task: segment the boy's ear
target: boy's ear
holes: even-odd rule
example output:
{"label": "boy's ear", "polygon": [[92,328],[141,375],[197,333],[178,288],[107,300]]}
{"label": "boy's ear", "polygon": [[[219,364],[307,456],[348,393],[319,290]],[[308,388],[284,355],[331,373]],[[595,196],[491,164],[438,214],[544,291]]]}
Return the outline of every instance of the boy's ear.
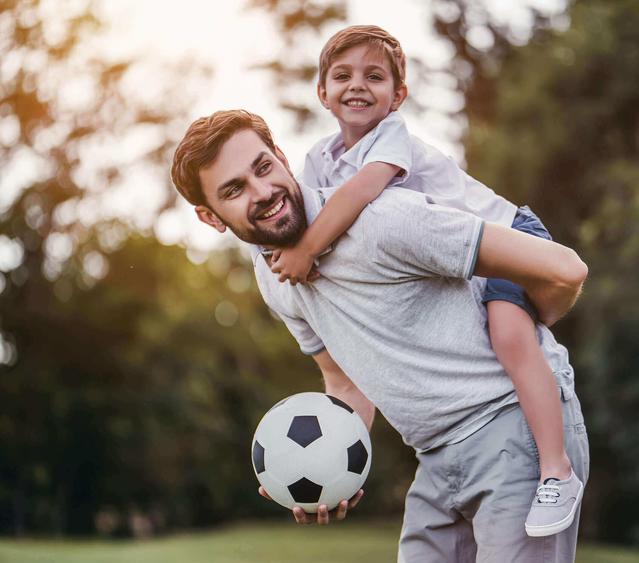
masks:
{"label": "boy's ear", "polygon": [[328,101],[326,95],[326,88],[324,87],[318,82],[317,87],[317,94],[320,101],[323,106],[327,109],[329,109]]}
{"label": "boy's ear", "polygon": [[391,105],[391,110],[397,110],[402,104],[405,100],[407,96],[408,92],[407,86],[403,83],[394,93],[393,101]]}
{"label": "boy's ear", "polygon": [[216,229],[219,233],[224,233],[227,227],[225,223],[209,208],[203,205],[197,205],[195,209],[196,214],[199,220],[208,225]]}

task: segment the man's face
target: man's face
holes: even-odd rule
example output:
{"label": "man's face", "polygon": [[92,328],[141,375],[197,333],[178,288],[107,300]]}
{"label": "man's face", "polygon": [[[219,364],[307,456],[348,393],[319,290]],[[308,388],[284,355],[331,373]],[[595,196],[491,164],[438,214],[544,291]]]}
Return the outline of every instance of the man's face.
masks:
{"label": "man's face", "polygon": [[306,227],[303,199],[298,186],[289,170],[282,152],[275,154],[253,130],[245,129],[237,132],[224,144],[214,162],[199,172],[201,184],[209,207],[197,206],[196,211],[200,219],[222,231],[228,226],[238,238],[249,243],[280,247],[293,245],[298,241]]}

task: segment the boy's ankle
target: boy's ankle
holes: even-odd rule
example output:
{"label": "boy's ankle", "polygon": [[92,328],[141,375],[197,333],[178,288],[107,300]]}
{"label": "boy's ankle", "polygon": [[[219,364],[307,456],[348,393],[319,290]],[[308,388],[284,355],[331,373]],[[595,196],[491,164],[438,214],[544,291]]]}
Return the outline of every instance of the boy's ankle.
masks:
{"label": "boy's ankle", "polygon": [[555,463],[542,464],[541,469],[541,476],[540,480],[543,482],[546,479],[551,477],[560,480],[565,480],[569,478],[572,470],[572,465],[566,454],[565,459],[556,461]]}

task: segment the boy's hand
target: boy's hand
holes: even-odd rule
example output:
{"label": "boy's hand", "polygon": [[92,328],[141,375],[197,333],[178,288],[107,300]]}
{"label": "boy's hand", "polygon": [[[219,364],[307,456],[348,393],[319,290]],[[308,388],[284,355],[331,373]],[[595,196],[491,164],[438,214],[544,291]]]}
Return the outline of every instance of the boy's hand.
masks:
{"label": "boy's hand", "polygon": [[[309,514],[305,513],[302,508],[297,506],[292,509],[295,519],[298,524],[311,524],[315,522],[320,525],[325,525],[329,524],[331,516],[338,521],[342,520],[346,517],[348,509],[355,507],[361,499],[364,493],[362,488],[349,500],[342,500],[334,510],[328,511],[326,505],[320,505],[317,515]],[[268,500],[272,500],[261,485],[258,490],[259,494]]]}
{"label": "boy's hand", "polygon": [[290,248],[274,250],[271,261],[271,271],[276,274],[279,274],[278,279],[281,283],[287,280],[293,285],[314,281],[319,277],[319,273],[313,269],[314,257],[303,249],[298,246]]}

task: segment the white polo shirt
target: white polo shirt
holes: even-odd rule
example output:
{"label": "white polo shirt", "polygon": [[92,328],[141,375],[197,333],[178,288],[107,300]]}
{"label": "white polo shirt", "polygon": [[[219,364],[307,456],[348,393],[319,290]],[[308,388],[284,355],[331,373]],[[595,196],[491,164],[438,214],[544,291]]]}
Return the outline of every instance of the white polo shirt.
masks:
{"label": "white polo shirt", "polygon": [[485,220],[511,227],[517,209],[515,205],[464,172],[452,159],[408,132],[404,120],[395,110],[346,152],[341,132],[324,138],[314,145],[307,154],[301,179],[304,184],[316,189],[341,185],[356,174],[366,164],[372,162],[384,162],[398,166],[405,171],[403,175],[395,177],[388,186],[401,187],[424,193],[429,202],[466,211]]}

